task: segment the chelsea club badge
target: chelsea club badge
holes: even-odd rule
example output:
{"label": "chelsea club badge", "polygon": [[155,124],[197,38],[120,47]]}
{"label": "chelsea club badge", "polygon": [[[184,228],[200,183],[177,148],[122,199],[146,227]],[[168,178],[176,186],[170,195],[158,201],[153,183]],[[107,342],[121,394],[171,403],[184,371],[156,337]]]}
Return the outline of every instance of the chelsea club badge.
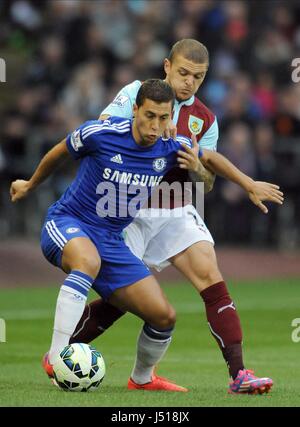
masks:
{"label": "chelsea club badge", "polygon": [[166,158],[162,157],[164,158],[158,158],[153,161],[153,169],[158,172],[160,172],[164,170],[166,168],[167,162]]}

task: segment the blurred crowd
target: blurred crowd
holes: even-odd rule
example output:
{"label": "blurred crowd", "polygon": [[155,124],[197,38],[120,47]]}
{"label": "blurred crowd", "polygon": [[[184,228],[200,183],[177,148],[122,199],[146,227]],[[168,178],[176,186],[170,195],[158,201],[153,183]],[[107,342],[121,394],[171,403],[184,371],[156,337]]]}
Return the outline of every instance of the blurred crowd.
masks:
{"label": "blurred crowd", "polygon": [[43,185],[44,189],[20,204],[23,208],[17,209],[9,203],[8,190],[10,181],[21,177],[28,178],[43,154],[86,119],[98,118],[100,112],[114,97],[121,87],[134,80],[164,76],[162,64],[173,43],[182,38],[195,38],[206,45],[210,54],[210,67],[206,79],[198,93],[199,98],[208,105],[217,116],[220,129],[219,150],[244,172],[258,180],[276,182],[284,191],[286,197],[284,207],[269,206],[270,210],[267,217],[251,205],[245,193],[235,185],[218,178],[214,190],[206,196],[205,219],[217,243],[242,244],[295,249],[300,246],[300,84],[292,81],[292,59],[300,56],[300,1],[254,0],[63,0],[3,0],[0,4],[0,56],[7,60],[7,83],[0,83],[0,179],[0,236],[15,235],[37,236],[47,207],[64,191],[74,175],[74,166],[68,165],[59,170],[56,176]]}

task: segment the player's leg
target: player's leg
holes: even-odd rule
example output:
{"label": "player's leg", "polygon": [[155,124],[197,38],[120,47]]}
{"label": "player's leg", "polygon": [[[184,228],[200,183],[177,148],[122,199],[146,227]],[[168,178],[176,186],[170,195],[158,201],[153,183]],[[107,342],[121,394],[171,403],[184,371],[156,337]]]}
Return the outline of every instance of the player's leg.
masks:
{"label": "player's leg", "polygon": [[128,383],[128,389],[160,390],[175,391],[187,391],[186,389],[168,381],[164,378],[154,375],[154,368],[164,356],[170,344],[172,333],[175,323],[175,311],[168,301],[162,290],[156,280],[153,276],[149,276],[131,285],[117,289],[109,298],[109,302],[123,311],[129,311],[141,318],[145,322],[137,342],[137,353],[134,367]]}
{"label": "player's leg", "polygon": [[51,362],[62,348],[69,344],[69,340],[75,329],[77,324],[83,313],[88,293],[100,269],[100,257],[97,250],[92,241],[84,237],[78,237],[68,241],[63,250],[62,257],[62,269],[67,273],[69,273],[61,287],[57,300],[52,341],[49,353],[49,361]]}
{"label": "player's leg", "polygon": [[83,312],[88,292],[92,285],[100,269],[100,258],[97,250],[87,234],[82,230],[81,223],[77,220],[70,217],[59,216],[47,219],[42,230],[41,239],[41,245],[44,255],[51,263],[69,273],[64,282],[60,290],[57,301],[52,342],[50,350],[50,362],[62,348],[69,343],[69,339],[75,328]]}
{"label": "player's leg", "polygon": [[182,252],[171,259],[172,264],[189,280],[190,280],[201,296],[205,305],[207,318],[209,327],[221,350],[224,358],[229,368],[230,375],[235,379],[240,369],[244,369],[242,353],[242,332],[239,317],[233,302],[228,292],[226,285],[218,268],[215,253],[213,246],[210,242],[203,241],[194,244]]}
{"label": "player's leg", "polygon": [[186,206],[183,211],[183,215],[178,217],[172,217],[163,229],[159,232],[154,240],[149,242],[145,253],[144,260],[147,264],[160,270],[169,264],[170,262],[190,280],[199,292],[204,302],[211,333],[218,343],[228,367],[232,378],[237,378],[244,367],[242,355],[242,332],[239,317],[230,297],[225,283],[219,270],[213,245],[214,241],[209,231],[201,218],[193,206]]}
{"label": "player's leg", "polygon": [[182,252],[171,259],[172,264],[193,283],[194,287],[199,291],[205,305],[207,319],[210,331],[216,340],[226,362],[233,381],[230,387],[230,392],[257,393],[267,392],[271,387],[273,383],[270,378],[258,378],[244,368],[242,345],[242,330],[238,313],[229,293],[218,267],[215,252],[211,243],[203,241],[194,244]]}
{"label": "player's leg", "polygon": [[[170,262],[190,281],[199,292],[204,302],[210,330],[217,341],[224,357],[229,367],[230,374],[235,378],[240,369],[244,369],[241,349],[242,335],[239,319],[236,310],[231,306],[232,302],[218,267],[213,244],[213,239],[202,219],[193,206],[186,206],[179,217],[171,217],[168,223],[148,246],[144,258],[146,264],[161,268],[165,266]],[[232,307],[225,309],[218,313],[219,308]]]}
{"label": "player's leg", "polygon": [[160,286],[154,276],[150,275],[129,286],[126,286],[116,289],[108,299],[109,303],[123,311],[129,311],[153,326],[158,329],[169,329],[174,327],[176,319],[175,310],[168,301]]}
{"label": "player's leg", "polygon": [[[111,305],[109,302],[99,298],[87,305],[73,335],[70,339],[70,343],[77,342],[89,343],[102,334],[116,321],[126,313]],[[144,222],[140,217],[143,213],[144,210],[140,210],[138,216],[124,231],[125,240],[126,244],[137,258],[142,259],[144,255],[148,240],[151,236],[149,236],[149,232],[151,229],[151,235],[156,231],[151,227],[143,227]],[[156,227],[160,227],[159,221],[156,221]]]}
{"label": "player's leg", "polygon": [[100,297],[86,305],[82,315],[77,325],[75,330],[70,339],[69,343],[90,343],[99,336],[103,334],[106,330],[112,326],[114,322],[121,318],[124,314],[126,313],[113,306],[108,302]]}
{"label": "player's leg", "polygon": [[119,234],[110,233],[107,239],[103,238],[103,233],[95,231],[96,234],[93,239],[101,256],[101,271],[93,283],[93,289],[112,305],[122,311],[130,311],[137,315],[145,321],[144,328],[139,340],[141,344],[141,350],[138,354],[137,360],[133,374],[136,382],[146,386],[136,384],[136,388],[155,390],[184,391],[186,390],[153,374],[154,366],[163,356],[171,341],[171,336],[175,320],[175,313],[149,269],[145,264],[132,253]]}

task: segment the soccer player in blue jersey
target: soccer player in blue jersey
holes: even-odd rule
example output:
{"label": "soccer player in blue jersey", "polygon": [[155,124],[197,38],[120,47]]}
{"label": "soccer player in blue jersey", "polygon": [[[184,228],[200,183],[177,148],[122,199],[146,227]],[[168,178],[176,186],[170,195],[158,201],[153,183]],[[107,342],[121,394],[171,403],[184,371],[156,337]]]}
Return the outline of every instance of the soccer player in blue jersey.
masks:
{"label": "soccer player in blue jersey", "polygon": [[[132,251],[149,266],[160,271],[171,263],[177,269],[193,284],[204,304],[209,328],[221,351],[232,379],[229,388],[230,393],[252,393],[269,391],[270,380],[257,377],[243,365],[242,332],[238,312],[232,301],[229,291],[217,264],[214,242],[210,232],[193,205],[192,200],[187,197],[185,201],[174,198],[171,209],[183,206],[182,215],[178,217],[170,215],[159,219],[152,212],[155,205],[151,204],[152,209],[143,209],[126,229],[125,241]],[[248,193],[250,200],[266,214],[268,208],[263,204],[264,200],[282,204],[284,196],[277,185],[255,181],[240,171],[230,162],[217,152],[218,128],[217,118],[210,109],[199,100],[196,94],[205,78],[209,65],[209,55],[206,47],[197,40],[184,39],[175,43],[164,63],[167,81],[175,92],[176,97],[172,119],[179,133],[188,137],[194,134],[204,152],[197,173],[196,179],[203,182],[207,191],[212,189],[215,173],[235,182]],[[98,299],[87,306],[78,326],[70,342],[90,342],[106,330],[124,314],[106,301]],[[145,350],[144,335],[143,329],[138,336],[136,360],[127,387],[133,389],[154,390],[150,382],[152,369],[149,360],[153,360]],[[110,105],[105,108],[100,117],[105,118],[115,115],[131,119],[136,96],[142,82],[137,80],[122,88]],[[191,180],[183,164],[172,170],[164,177],[163,181],[181,183]],[[156,208],[166,208],[160,205]]]}
{"label": "soccer player in blue jersey", "polygon": [[[130,205],[139,208],[148,198],[153,189],[158,186],[163,177],[177,162],[177,152],[182,151],[182,143],[186,144],[185,152],[191,154],[190,159],[185,159],[185,163],[190,170],[197,170],[199,148],[195,138],[192,144],[189,138],[179,137],[180,142],[171,139],[165,140],[160,138],[170,120],[174,99],[173,90],[165,81],[154,79],[145,82],[139,90],[134,111],[136,117],[132,120],[113,117],[107,120],[86,122],[46,154],[29,181],[17,180],[12,183],[10,192],[13,203],[25,197],[48,177],[60,163],[70,156],[81,160],[76,178],[62,196],[49,208],[41,235],[41,248],[47,260],[68,274],[60,290],[57,301],[52,342],[44,361],[49,377],[53,376],[52,364],[60,350],[67,345],[83,312],[89,289],[92,288],[111,304],[121,310],[132,312],[144,321],[144,339],[147,346],[151,345],[153,364],[157,363],[165,353],[163,344],[170,341],[175,322],[175,312],[162,291],[158,283],[144,263],[134,255],[126,245],[121,234],[123,229],[134,219],[129,210]],[[174,384],[173,391],[186,391],[186,389]],[[156,387],[161,377],[154,376]]]}

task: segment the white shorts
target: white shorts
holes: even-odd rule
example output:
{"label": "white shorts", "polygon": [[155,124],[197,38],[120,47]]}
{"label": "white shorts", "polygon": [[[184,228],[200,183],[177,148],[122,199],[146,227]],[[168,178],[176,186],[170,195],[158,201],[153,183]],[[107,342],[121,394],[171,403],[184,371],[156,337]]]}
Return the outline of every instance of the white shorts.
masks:
{"label": "white shorts", "polygon": [[134,254],[145,262],[149,267],[155,268],[159,272],[170,264],[169,259],[199,241],[207,241],[214,244],[214,241],[204,222],[192,204],[182,208],[168,209],[141,209],[134,221],[124,230],[125,242]]}

